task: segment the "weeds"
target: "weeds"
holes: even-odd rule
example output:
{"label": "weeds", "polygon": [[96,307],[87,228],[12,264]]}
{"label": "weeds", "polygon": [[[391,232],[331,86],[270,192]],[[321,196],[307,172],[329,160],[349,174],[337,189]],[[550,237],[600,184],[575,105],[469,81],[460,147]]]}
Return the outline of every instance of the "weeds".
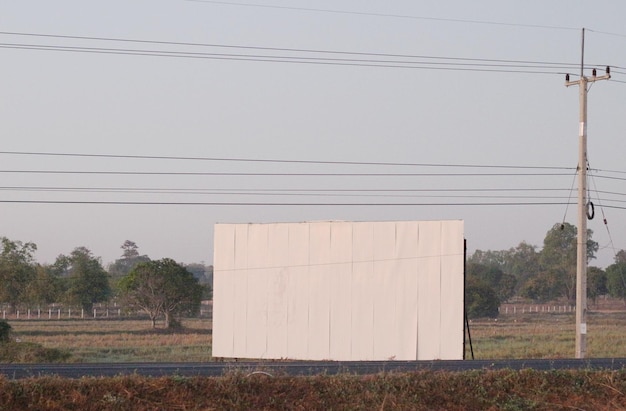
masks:
{"label": "weeds", "polygon": [[574,371],[498,370],[494,371],[448,372],[423,371],[410,373],[384,373],[366,376],[345,375],[299,377],[280,376],[269,378],[251,378],[241,373],[232,373],[219,378],[189,377],[149,378],[136,375],[110,378],[87,378],[71,380],[54,377],[34,378],[16,381],[0,378],[0,410],[28,409],[137,410],[171,409],[288,410],[393,410],[400,409],[423,410],[441,409],[452,410],[481,410],[485,409],[520,410],[587,409],[601,410],[626,408],[626,397],[622,394],[626,386],[626,375],[624,371]]}
{"label": "weeds", "polygon": [[[489,319],[475,320],[470,324],[475,359],[569,358],[573,356],[575,348],[575,320],[574,313],[533,313],[504,316],[500,316],[497,321]],[[626,346],[622,343],[626,338],[626,315],[622,311],[612,313],[589,313],[588,318],[589,329],[588,336],[588,347],[587,356],[591,358],[611,358],[626,357]],[[466,356],[470,359],[469,344],[467,344]]]}
{"label": "weeds", "polygon": [[63,349],[71,347],[72,357],[68,361],[77,362],[199,362],[211,360],[211,345],[210,322],[205,319],[191,319],[184,322],[185,328],[176,332],[151,329],[145,321],[133,320],[21,320],[12,322],[13,334],[23,341],[33,342],[52,349]]}

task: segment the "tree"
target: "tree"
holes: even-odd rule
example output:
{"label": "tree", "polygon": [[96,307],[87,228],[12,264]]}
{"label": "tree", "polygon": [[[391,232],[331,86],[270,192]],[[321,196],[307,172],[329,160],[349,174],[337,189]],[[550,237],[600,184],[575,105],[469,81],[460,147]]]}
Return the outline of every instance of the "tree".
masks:
{"label": "tree", "polygon": [[509,250],[505,271],[516,278],[517,282],[515,291],[518,292],[523,288],[525,283],[532,277],[540,272],[539,254],[536,250],[537,247],[529,244],[525,242],[521,242],[518,246]]}
{"label": "tree", "polygon": [[514,293],[519,292],[530,277],[535,275],[540,271],[539,258],[539,254],[536,250],[537,247],[529,244],[525,242],[521,242],[518,246],[508,250],[496,251],[489,250],[487,251],[477,250],[467,260],[468,264],[472,263],[497,268],[507,275],[513,276],[515,280],[515,288]]}
{"label": "tree", "polygon": [[[576,227],[568,223],[556,224],[548,232],[544,240],[544,246],[540,254],[540,262],[542,269],[542,274],[548,282],[552,283],[560,295],[568,300],[573,302],[575,298],[577,254],[577,231]],[[591,240],[592,231],[588,229],[587,256],[587,262],[595,257],[595,253],[598,249],[598,244]]]}
{"label": "tree", "polygon": [[112,277],[121,277],[127,275],[137,263],[150,261],[150,258],[146,255],[140,255],[138,251],[138,247],[136,243],[127,239],[120,248],[123,250],[122,256],[109,266],[109,272]]}
{"label": "tree", "polygon": [[466,263],[466,270],[468,278],[473,277],[479,280],[486,285],[492,288],[500,302],[505,301],[512,297],[514,293],[516,283],[516,279],[512,275],[506,274],[499,268],[495,266],[491,266],[475,263]]}
{"label": "tree", "polygon": [[616,258],[617,262],[611,265],[606,269],[607,282],[607,287],[609,294],[613,297],[622,299],[626,304],[626,262],[623,262]]}
{"label": "tree", "polygon": [[62,277],[65,284],[65,301],[71,305],[77,305],[87,311],[91,311],[94,303],[106,301],[111,292],[107,274],[102,265],[99,258],[94,257],[89,249],[85,247],[76,247],[69,256],[60,255],[55,262],[52,268],[54,273]]}
{"label": "tree", "polygon": [[204,287],[203,300],[209,300],[212,298],[213,280],[213,266],[211,265],[207,266],[203,264],[199,263],[193,263],[185,266],[186,269],[193,274],[195,278],[197,278],[199,283]]}
{"label": "tree", "polygon": [[161,260],[139,263],[119,283],[123,298],[133,306],[140,308],[148,314],[152,323],[152,327],[156,329],[156,320],[159,316],[164,315],[166,328],[174,328],[180,324],[175,316],[185,314],[194,314],[199,311],[203,290],[197,279],[183,266],[170,259],[166,258]]}
{"label": "tree", "polygon": [[490,266],[497,267],[503,270],[507,262],[508,253],[504,250],[497,251],[491,250],[476,250],[467,260],[468,263],[479,264],[486,266]]}
{"label": "tree", "polygon": [[467,316],[470,318],[489,317],[493,318],[498,317],[500,302],[494,290],[484,282],[474,277],[467,277],[465,291],[465,303]]}
{"label": "tree", "polygon": [[621,250],[617,252],[615,256],[615,263],[626,263],[626,250]]}
{"label": "tree", "polygon": [[49,267],[37,264],[35,268],[35,276],[28,286],[26,292],[26,299],[29,303],[33,303],[39,306],[46,305],[59,301],[61,297],[63,288],[61,279],[56,275],[52,271]]}
{"label": "tree", "polygon": [[561,288],[560,284],[555,276],[549,274],[545,271],[541,271],[528,280],[520,291],[520,295],[525,298],[528,298],[538,302],[544,302],[557,299],[561,294]]}
{"label": "tree", "polygon": [[7,303],[12,307],[14,307],[24,300],[27,288],[29,284],[35,277],[35,265],[33,255],[37,248],[35,244],[30,242],[24,243],[17,241],[12,241],[5,237],[1,237],[0,241],[2,248],[0,255],[0,301]]}
{"label": "tree", "polygon": [[587,273],[587,296],[592,300],[594,305],[596,304],[597,298],[602,295],[606,295],[608,293],[607,282],[607,275],[605,271],[598,267],[589,267]]}

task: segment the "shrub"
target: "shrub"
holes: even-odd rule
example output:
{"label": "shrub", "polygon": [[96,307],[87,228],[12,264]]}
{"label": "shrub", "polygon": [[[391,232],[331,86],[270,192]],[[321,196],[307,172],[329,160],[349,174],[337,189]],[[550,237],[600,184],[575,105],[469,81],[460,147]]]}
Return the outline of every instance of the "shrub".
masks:
{"label": "shrub", "polygon": [[0,343],[6,343],[10,341],[11,331],[11,326],[4,320],[0,320]]}
{"label": "shrub", "polygon": [[469,318],[489,317],[494,318],[498,316],[499,312],[498,310],[500,302],[495,291],[490,286],[479,280],[468,278],[465,291],[465,297],[466,311]]}
{"label": "shrub", "polygon": [[0,345],[0,362],[9,363],[53,363],[66,362],[71,356],[69,352],[53,348],[46,348],[38,344],[29,343],[8,342]]}

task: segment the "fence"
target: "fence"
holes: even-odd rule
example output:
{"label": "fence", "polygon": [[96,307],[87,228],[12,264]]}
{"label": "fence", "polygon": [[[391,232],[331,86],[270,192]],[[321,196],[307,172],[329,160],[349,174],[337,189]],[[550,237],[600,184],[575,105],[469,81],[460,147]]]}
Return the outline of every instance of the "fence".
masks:
{"label": "fence", "polygon": [[520,306],[514,305],[504,305],[499,308],[499,314],[514,314],[537,313],[572,313],[576,311],[575,306],[569,305],[524,305]]}
{"label": "fence", "polygon": [[[49,308],[25,309],[20,309],[12,310],[2,309],[1,314],[1,319],[6,320],[51,320],[74,319],[104,319],[127,318],[141,316],[146,316],[142,311],[131,311],[127,310],[122,307],[97,307],[92,310],[88,311],[81,309],[62,307]],[[212,306],[203,304],[199,312],[199,317],[208,318],[212,317]]]}

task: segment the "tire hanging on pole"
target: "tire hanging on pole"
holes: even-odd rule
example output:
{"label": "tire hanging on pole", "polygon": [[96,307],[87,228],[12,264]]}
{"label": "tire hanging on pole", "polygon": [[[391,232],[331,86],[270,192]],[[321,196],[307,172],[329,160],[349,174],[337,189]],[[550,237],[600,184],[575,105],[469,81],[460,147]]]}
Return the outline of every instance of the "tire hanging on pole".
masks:
{"label": "tire hanging on pole", "polygon": [[595,208],[593,202],[589,201],[587,204],[587,211],[586,209],[587,218],[592,221],[595,215]]}

